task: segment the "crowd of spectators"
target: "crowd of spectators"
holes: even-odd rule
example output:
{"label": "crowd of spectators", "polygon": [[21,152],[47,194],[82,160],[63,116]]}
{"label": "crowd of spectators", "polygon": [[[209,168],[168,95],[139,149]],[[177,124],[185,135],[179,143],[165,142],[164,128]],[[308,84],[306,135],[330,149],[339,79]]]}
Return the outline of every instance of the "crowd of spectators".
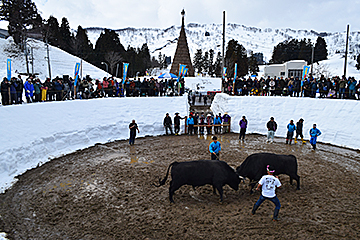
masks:
{"label": "crowd of spectators", "polygon": [[303,97],[310,97],[348,99],[360,99],[360,80],[358,83],[353,76],[348,78],[344,76],[342,78],[338,77],[326,78],[322,75],[318,80],[310,75],[307,79],[301,80],[297,77],[284,78],[282,77],[273,77],[275,78],[267,77],[266,79],[262,77],[259,80],[256,76],[254,79],[250,77],[248,79],[240,78],[235,81],[235,86],[233,83],[233,79],[227,79],[223,80],[223,91],[230,94],[245,96],[251,95],[262,96],[280,96]]}
{"label": "crowd of spectators", "polygon": [[[131,97],[160,96],[178,96],[178,84],[180,84],[180,95],[184,94],[184,81],[182,78],[178,83],[176,79],[166,80],[168,79],[160,80],[152,78],[148,78],[133,80],[127,79],[124,83],[124,93],[121,81],[119,83],[117,79],[112,77],[105,77],[101,80],[94,80],[89,76],[77,81],[76,88],[74,87],[75,81],[70,77],[66,75],[62,77],[57,77],[52,80],[48,77],[44,82],[34,76],[30,76],[24,81],[21,75],[17,77],[12,77],[10,81],[5,77],[2,81],[0,86],[1,94],[1,101],[2,105],[22,104],[25,100],[23,97],[25,93],[26,103],[53,101],[59,101],[75,99],[84,99],[110,97],[120,97],[124,96]],[[73,93],[76,89],[76,95]]]}

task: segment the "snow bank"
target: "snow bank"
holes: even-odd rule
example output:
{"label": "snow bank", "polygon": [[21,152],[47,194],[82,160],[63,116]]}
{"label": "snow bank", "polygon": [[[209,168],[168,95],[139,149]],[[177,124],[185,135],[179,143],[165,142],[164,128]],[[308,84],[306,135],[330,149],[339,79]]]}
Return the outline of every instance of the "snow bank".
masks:
{"label": "snow bank", "polygon": [[287,125],[292,118],[295,123],[301,118],[305,119],[303,131],[305,139],[309,139],[309,130],[315,122],[323,134],[317,139],[321,142],[328,143],[349,148],[360,149],[360,125],[357,121],[360,110],[360,101],[351,100],[321,99],[282,97],[241,96],[230,96],[226,94],[217,94],[212,104],[211,109],[214,113],[221,113],[228,112],[232,119],[231,124],[231,131],[236,132],[241,132],[238,124],[244,114],[249,122],[247,133],[252,133],[267,134],[266,124],[272,115],[279,126],[275,136],[286,137]]}
{"label": "snow bank", "polygon": [[140,132],[137,136],[142,137],[148,135],[156,136],[164,133],[163,120],[167,111],[173,117],[175,112],[179,112],[181,117],[187,115],[188,109],[187,96],[182,97],[142,98],[114,98],[38,103],[0,107],[0,189],[3,190],[8,187],[14,177],[37,165],[47,161],[51,158],[65,154],[100,143],[104,143],[115,140],[128,139],[129,135],[128,125],[134,118],[139,126]]}

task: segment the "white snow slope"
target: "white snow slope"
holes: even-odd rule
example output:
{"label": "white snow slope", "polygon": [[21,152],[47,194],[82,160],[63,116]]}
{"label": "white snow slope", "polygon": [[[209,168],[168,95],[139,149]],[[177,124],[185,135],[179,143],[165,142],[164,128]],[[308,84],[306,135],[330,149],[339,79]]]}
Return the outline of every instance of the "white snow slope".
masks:
{"label": "white snow slope", "polygon": [[217,94],[212,104],[211,109],[214,113],[222,113],[227,112],[232,117],[231,126],[231,131],[240,133],[239,122],[244,114],[248,120],[248,126],[247,133],[252,133],[267,134],[267,130],[266,125],[272,115],[279,126],[275,134],[276,137],[286,137],[287,129],[287,125],[292,118],[295,123],[301,118],[305,119],[303,130],[304,138],[309,140],[309,130],[315,122],[322,133],[318,138],[318,142],[328,143],[349,148],[360,149],[360,124],[358,124],[358,114],[360,111],[360,101],[351,100],[329,99],[296,98],[290,97],[252,96],[230,96],[226,94]]}
{"label": "white snow slope", "polygon": [[187,96],[181,97],[127,98],[114,98],[38,103],[0,107],[0,190],[4,191],[12,182],[14,177],[54,157],[73,152],[93,145],[97,143],[104,143],[115,140],[128,139],[129,135],[128,125],[134,118],[139,125],[140,133],[136,136],[141,137],[148,135],[154,136],[164,134],[163,120],[167,111],[173,117],[175,112],[179,112],[181,117],[187,115],[188,109]]}
{"label": "white snow slope", "polygon": [[[0,61],[2,64],[0,68],[0,77],[7,77],[7,66],[6,68],[7,59],[10,58],[12,62],[12,76],[17,77],[17,73],[27,73],[25,55],[19,51],[11,37],[7,39],[0,39]],[[57,76],[69,75],[70,77],[74,77],[75,64],[80,63],[81,59],[55,47],[49,46],[49,52],[51,63],[51,75],[53,79]],[[29,39],[27,44],[33,48],[34,64],[34,73],[38,73],[41,82],[45,82],[46,77],[49,77],[46,46],[43,42],[32,39]],[[82,76],[89,75],[93,78],[101,79],[105,76],[107,76],[106,72],[84,61],[82,61]],[[29,62],[29,72],[32,73],[32,66]]]}

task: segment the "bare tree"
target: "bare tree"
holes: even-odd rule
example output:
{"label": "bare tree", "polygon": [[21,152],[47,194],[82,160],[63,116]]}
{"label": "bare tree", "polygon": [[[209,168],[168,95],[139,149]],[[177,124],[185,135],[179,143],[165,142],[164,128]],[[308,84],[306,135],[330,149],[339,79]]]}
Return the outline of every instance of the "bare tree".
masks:
{"label": "bare tree", "polygon": [[118,63],[122,62],[123,58],[119,52],[110,51],[106,53],[104,57],[105,61],[109,64],[109,72],[114,75],[114,70],[116,66]]}
{"label": "bare tree", "polygon": [[328,78],[332,76],[333,75],[328,64],[323,63],[319,62],[320,63],[314,64],[314,75],[320,77],[322,75],[324,75],[325,78]]}

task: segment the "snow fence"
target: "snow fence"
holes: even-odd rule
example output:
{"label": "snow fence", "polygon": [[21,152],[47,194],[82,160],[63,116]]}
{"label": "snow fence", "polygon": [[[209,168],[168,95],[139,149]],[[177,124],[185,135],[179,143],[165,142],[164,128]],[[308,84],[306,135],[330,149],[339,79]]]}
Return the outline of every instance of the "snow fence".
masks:
{"label": "snow fence", "polygon": [[266,125],[270,117],[274,117],[278,125],[278,129],[275,136],[286,138],[287,126],[291,119],[296,123],[301,118],[305,119],[303,130],[305,140],[310,138],[309,131],[315,122],[322,133],[318,138],[318,142],[329,143],[344,147],[356,149],[360,149],[360,125],[358,122],[360,110],[360,101],[353,100],[306,98],[287,97],[255,96],[230,96],[226,94],[217,94],[212,104],[211,109],[215,114],[227,112],[232,117],[231,122],[231,132],[240,132],[239,122],[244,114],[248,120],[248,126],[247,133],[252,133],[267,134],[267,130]]}

